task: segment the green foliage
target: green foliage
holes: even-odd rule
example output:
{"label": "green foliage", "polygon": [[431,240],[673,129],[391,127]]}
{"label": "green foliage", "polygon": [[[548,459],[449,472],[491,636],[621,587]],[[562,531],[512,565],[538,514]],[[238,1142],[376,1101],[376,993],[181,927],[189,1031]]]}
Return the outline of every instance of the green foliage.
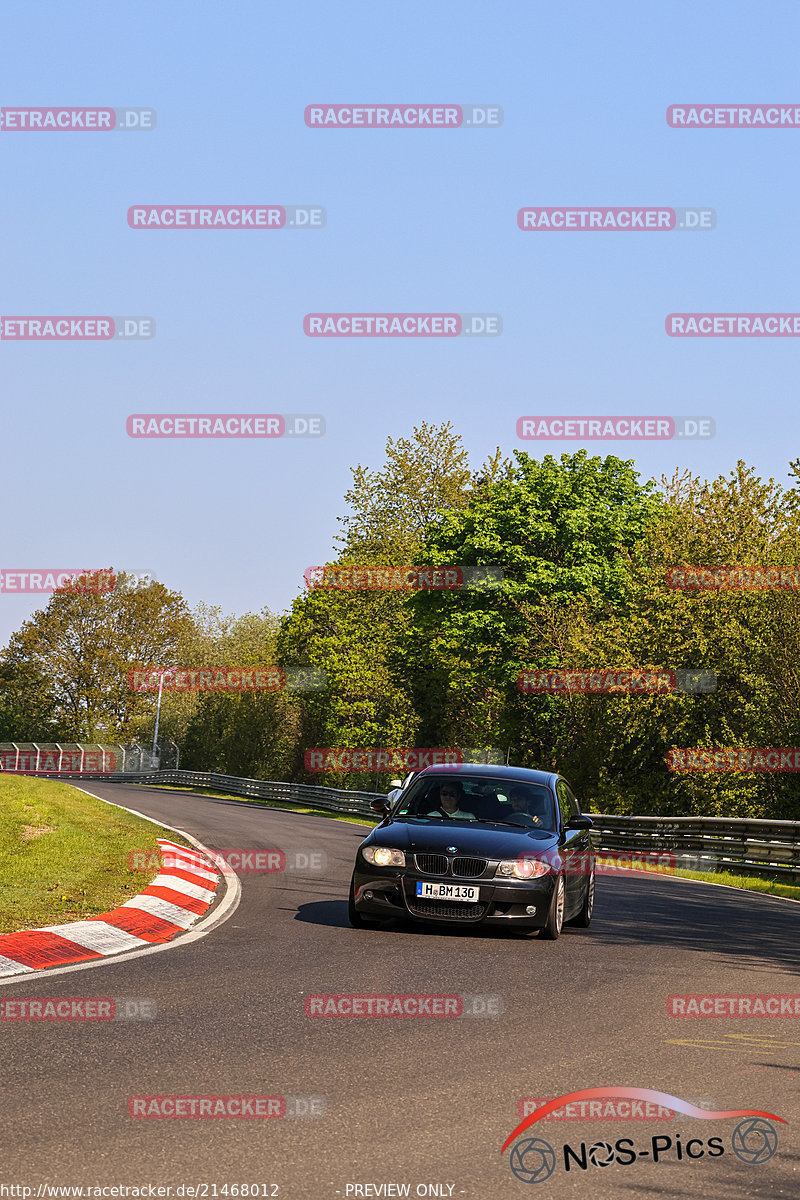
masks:
{"label": "green foliage", "polygon": [[156,582],[145,588],[133,587],[124,572],[116,572],[116,585],[111,592],[63,589],[53,593],[45,609],[37,611],[12,637],[0,661],[0,692],[6,730],[13,729],[16,741],[28,738],[84,741],[125,740],[149,701],[147,694],[132,692],[127,675],[131,668],[170,665],[191,622],[184,598]]}
{"label": "green foliage", "polygon": [[[157,585],[139,592],[122,587],[107,595],[58,593],[14,635],[0,659],[0,737],[4,740],[121,740],[152,735],[156,694],[129,691],[128,669],[312,666],[327,672],[324,691],[230,694],[164,693],[160,730],[181,744],[183,765],[241,774],[370,789],[386,787],[388,776],[306,773],[303,752],[313,747],[510,746],[512,763],[562,770],[573,782],[587,808],[611,812],[800,818],[797,775],[668,772],[665,758],[672,747],[800,747],[800,590],[687,592],[667,586],[670,567],[800,565],[800,491],[761,478],[742,461],[726,476],[706,482],[685,471],[658,483],[642,482],[631,461],[578,453],[536,460],[519,451],[510,462],[497,451],[475,472],[451,423],[416,426],[411,437],[388,438],[382,467],[354,466],[335,565],[492,567],[503,572],[500,585],[431,592],[307,590],[280,619],[266,611],[234,618],[202,605],[191,615],[180,595]],[[524,694],[517,685],[523,670],[602,668],[703,669],[717,673],[718,689],[713,693]],[[799,459],[789,466],[793,486],[800,477]]]}
{"label": "green foliage", "polygon": [[[294,765],[295,777],[330,786],[375,789],[376,778],[350,774],[307,774],[303,768],[303,750],[315,747],[400,747],[417,745],[418,719],[408,685],[407,669],[396,655],[410,621],[408,595],[390,591],[345,591],[314,589],[296,600],[283,625],[280,642],[281,661],[307,662],[328,672],[326,692],[301,697],[300,738]],[[400,566],[425,563],[422,538],[448,514],[465,507],[479,482],[470,475],[467,453],[449,422],[435,428],[424,423],[414,429],[412,438],[387,439],[385,465],[376,472],[359,465],[352,470],[353,485],[344,496],[352,512],[342,519],[341,553],[336,566],[367,564]],[[492,479],[504,470],[499,452],[486,463],[481,478]]]}
{"label": "green foliage", "polygon": [[[291,768],[294,747],[297,741],[298,709],[296,700],[290,692],[247,691],[239,693],[215,692],[192,693],[190,698],[180,694],[171,694],[172,707],[166,710],[166,731],[174,730],[180,736],[180,725],[184,723],[182,764],[188,768],[211,770],[250,777],[278,778]],[[184,650],[191,667],[250,670],[277,666],[278,621],[267,609],[259,614],[250,613],[238,618],[224,618],[218,610],[203,606],[195,612],[194,633]]]}

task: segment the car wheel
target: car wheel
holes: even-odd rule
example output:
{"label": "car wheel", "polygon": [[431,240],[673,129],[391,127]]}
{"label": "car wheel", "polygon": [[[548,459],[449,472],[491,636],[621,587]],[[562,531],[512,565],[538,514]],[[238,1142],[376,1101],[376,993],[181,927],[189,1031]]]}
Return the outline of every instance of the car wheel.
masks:
{"label": "car wheel", "polygon": [[582,906],[578,914],[565,923],[577,927],[588,928],[591,922],[594,902],[595,880],[594,868],[588,878],[585,894]]}
{"label": "car wheel", "polygon": [[363,917],[357,910],[355,905],[354,886],[354,879],[351,879],[350,889],[348,903],[348,918],[351,925],[355,928],[363,928],[365,924]]}
{"label": "car wheel", "polygon": [[560,935],[563,923],[565,896],[565,890],[564,875],[559,875],[554,892],[546,923],[539,932],[539,937],[549,940],[556,940]]}

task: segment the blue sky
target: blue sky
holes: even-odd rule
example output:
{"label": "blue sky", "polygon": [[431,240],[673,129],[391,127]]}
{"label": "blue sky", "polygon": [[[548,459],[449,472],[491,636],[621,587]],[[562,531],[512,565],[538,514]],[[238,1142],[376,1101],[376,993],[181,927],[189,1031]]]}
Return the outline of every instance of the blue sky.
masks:
{"label": "blue sky", "polygon": [[[149,570],[188,598],[236,611],[285,607],[302,588],[304,568],[329,558],[351,464],[380,465],[386,436],[407,434],[416,422],[453,420],[477,465],[497,446],[560,454],[581,443],[522,444],[516,439],[516,418],[528,414],[707,414],[716,418],[716,438],[692,443],[595,442],[595,452],[633,458],[645,478],[686,466],[705,477],[728,471],[740,457],[785,483],[796,423],[796,339],[672,339],[663,322],[671,311],[800,311],[795,226],[800,130],[670,130],[664,110],[681,101],[800,103],[797,57],[800,11],[795,3],[608,3],[304,3],[5,3],[0,88],[2,106],[122,105],[157,109],[158,126],[152,133],[0,133],[2,171],[0,277],[3,315],[150,315],[158,326],[153,341],[90,343],[0,342],[3,405],[1,566],[21,568],[115,565]],[[317,440],[132,440],[124,429],[130,412],[322,412],[328,433]],[[522,233],[515,214],[526,205],[711,205],[719,223],[711,233]],[[493,339],[311,339],[302,332],[304,314],[329,311],[501,313],[504,333]],[[504,107],[504,125],[494,130],[312,130],[302,120],[307,103],[496,103]],[[125,220],[130,204],[323,204],[328,225],[321,231],[131,230]],[[0,642],[47,597],[0,595]]]}

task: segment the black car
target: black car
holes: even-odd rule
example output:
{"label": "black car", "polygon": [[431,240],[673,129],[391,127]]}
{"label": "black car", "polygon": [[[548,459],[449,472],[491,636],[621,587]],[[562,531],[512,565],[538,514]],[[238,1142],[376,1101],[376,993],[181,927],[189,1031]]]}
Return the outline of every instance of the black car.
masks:
{"label": "black car", "polygon": [[594,897],[594,860],[589,842],[592,820],[583,813],[567,781],[558,774],[506,766],[463,764],[456,766],[432,766],[416,774],[385,801],[375,800],[373,808],[385,816],[358,848],[349,899],[350,924],[360,929],[368,918],[499,926],[538,931],[540,936],[554,941],[565,923],[589,927]]}

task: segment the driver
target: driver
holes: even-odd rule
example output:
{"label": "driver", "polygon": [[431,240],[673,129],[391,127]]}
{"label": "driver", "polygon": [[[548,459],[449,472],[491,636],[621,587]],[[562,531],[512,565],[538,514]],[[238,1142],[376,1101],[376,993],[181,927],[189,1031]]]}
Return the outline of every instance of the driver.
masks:
{"label": "driver", "polygon": [[457,781],[448,780],[439,785],[439,804],[434,810],[427,813],[428,816],[441,816],[453,819],[476,819],[473,813],[462,810],[460,806],[463,796],[463,789],[461,784]]}
{"label": "driver", "polygon": [[529,815],[536,824],[540,824],[540,818],[536,811],[532,811],[534,805],[532,799],[528,794],[525,788],[521,786],[515,786],[510,789],[509,798],[513,813],[523,813]]}

